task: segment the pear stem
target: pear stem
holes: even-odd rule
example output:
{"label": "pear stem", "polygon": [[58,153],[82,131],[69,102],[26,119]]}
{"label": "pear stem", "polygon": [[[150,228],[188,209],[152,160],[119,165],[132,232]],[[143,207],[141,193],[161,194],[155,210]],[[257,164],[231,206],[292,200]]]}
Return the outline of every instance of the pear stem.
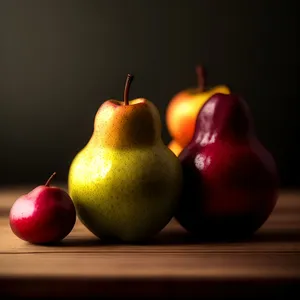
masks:
{"label": "pear stem", "polygon": [[49,178],[45,184],[46,188],[47,186],[48,188],[51,181],[56,174],[56,172],[54,172]]}
{"label": "pear stem", "polygon": [[196,68],[197,79],[198,87],[201,91],[204,91],[205,81],[204,70],[203,66],[199,65],[197,65]]}
{"label": "pear stem", "polygon": [[129,101],[128,99],[130,86],[134,76],[130,74],[128,74],[127,77],[125,85],[123,100],[124,101],[124,105],[129,105]]}

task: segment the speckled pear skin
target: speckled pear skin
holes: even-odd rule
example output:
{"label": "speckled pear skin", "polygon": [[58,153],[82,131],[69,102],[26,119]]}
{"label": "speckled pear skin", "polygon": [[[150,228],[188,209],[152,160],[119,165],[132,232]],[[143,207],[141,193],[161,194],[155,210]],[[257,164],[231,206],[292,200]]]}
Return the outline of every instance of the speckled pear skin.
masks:
{"label": "speckled pear skin", "polygon": [[94,131],[90,140],[82,151],[78,153],[71,164],[68,182],[70,195],[74,202],[79,219],[89,230],[101,239],[115,239],[127,242],[142,241],[154,235],[164,228],[173,216],[177,206],[182,183],[182,170],[179,160],[163,142],[161,138],[161,119],[158,111],[152,102],[144,99],[131,100],[126,106],[115,100],[109,100],[103,103],[95,116]]}

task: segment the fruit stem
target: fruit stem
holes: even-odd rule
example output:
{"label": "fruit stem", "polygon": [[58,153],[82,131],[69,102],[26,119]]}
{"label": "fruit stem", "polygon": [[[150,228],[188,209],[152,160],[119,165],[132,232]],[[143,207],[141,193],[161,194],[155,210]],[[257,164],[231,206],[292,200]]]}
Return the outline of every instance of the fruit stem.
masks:
{"label": "fruit stem", "polygon": [[128,105],[129,104],[129,100],[128,99],[130,86],[134,76],[130,74],[128,74],[127,77],[125,85],[123,100],[124,101],[124,105]]}
{"label": "fruit stem", "polygon": [[204,90],[205,82],[204,70],[203,66],[199,65],[196,66],[196,70],[197,78],[198,88],[202,91]]}
{"label": "fruit stem", "polygon": [[48,187],[50,183],[50,182],[56,174],[56,172],[54,172],[49,178],[45,184],[46,187]]}

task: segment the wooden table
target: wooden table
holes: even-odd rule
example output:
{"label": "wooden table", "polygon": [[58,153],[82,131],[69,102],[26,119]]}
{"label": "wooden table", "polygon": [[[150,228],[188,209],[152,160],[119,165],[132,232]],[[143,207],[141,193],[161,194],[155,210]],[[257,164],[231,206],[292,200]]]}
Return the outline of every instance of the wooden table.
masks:
{"label": "wooden table", "polygon": [[293,292],[294,298],[300,298],[300,192],[282,191],[276,209],[265,224],[250,241],[230,243],[200,243],[192,242],[181,227],[174,220],[148,245],[103,245],[78,222],[71,233],[60,246],[34,246],[20,240],[13,235],[8,224],[8,212],[14,200],[33,187],[2,189],[0,193],[0,295],[17,296],[115,296],[156,296],[219,297],[257,297],[261,295],[267,297],[286,297],[287,292]]}

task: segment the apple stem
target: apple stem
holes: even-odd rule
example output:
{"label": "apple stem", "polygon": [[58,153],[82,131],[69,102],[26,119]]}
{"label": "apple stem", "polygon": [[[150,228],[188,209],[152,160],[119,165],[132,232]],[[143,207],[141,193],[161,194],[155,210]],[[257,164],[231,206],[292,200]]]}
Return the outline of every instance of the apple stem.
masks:
{"label": "apple stem", "polygon": [[129,104],[129,100],[128,99],[130,86],[134,76],[130,74],[128,74],[127,77],[125,85],[124,93],[123,102],[124,100],[124,105],[128,105]]}
{"label": "apple stem", "polygon": [[196,70],[197,78],[198,88],[202,91],[204,90],[205,82],[204,70],[203,66],[199,65],[196,66]]}
{"label": "apple stem", "polygon": [[49,178],[45,184],[46,187],[48,187],[50,183],[50,182],[56,174],[56,172],[54,172]]}

